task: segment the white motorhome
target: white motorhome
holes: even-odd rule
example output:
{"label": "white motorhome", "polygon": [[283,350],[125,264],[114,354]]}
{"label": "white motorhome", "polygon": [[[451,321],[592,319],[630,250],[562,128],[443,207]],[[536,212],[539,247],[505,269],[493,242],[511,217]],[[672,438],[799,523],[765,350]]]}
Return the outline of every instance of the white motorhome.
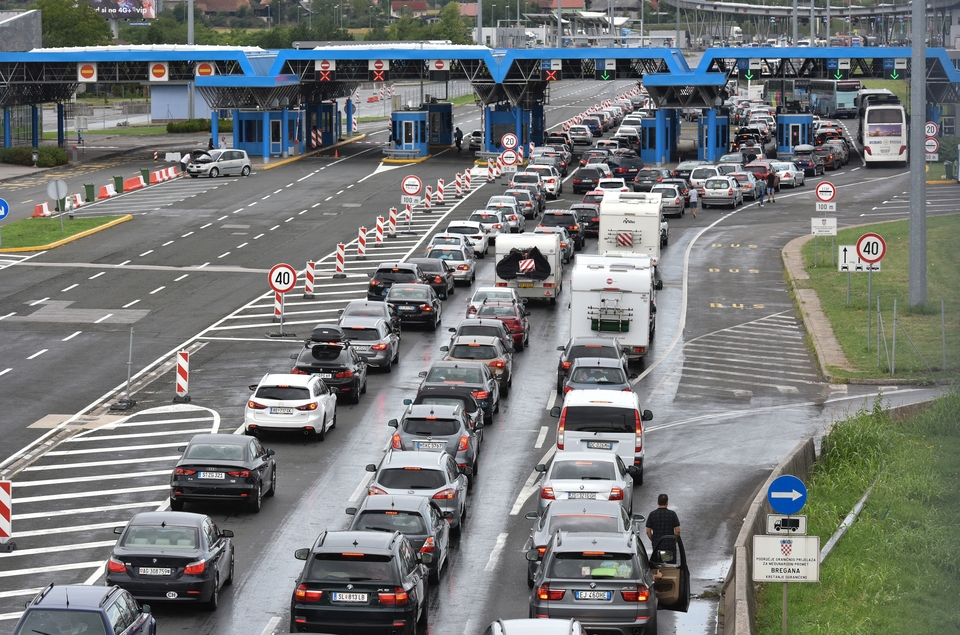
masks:
{"label": "white motorhome", "polygon": [[496,245],[495,283],[497,287],[513,288],[521,298],[535,298],[548,299],[554,304],[562,288],[562,253],[559,233],[551,234],[526,232],[518,234],[506,234],[499,236]]}
{"label": "white motorhome", "polygon": [[649,257],[620,254],[607,256],[578,256],[571,278],[570,337],[598,337],[618,340],[628,360],[639,360],[648,352],[655,326],[653,321],[655,290],[661,287],[661,282],[654,283],[652,262]]}
{"label": "white motorhome", "polygon": [[609,191],[605,194],[600,204],[598,253],[632,253],[650,256],[654,267],[659,265],[661,242],[661,233],[666,222],[662,213],[662,196],[658,193],[626,192]]}

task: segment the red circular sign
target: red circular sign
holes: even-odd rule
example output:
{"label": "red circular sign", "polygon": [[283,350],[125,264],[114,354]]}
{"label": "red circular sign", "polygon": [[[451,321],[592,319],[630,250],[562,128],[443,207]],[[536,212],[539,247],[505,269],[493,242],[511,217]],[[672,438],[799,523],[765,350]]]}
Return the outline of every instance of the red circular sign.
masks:
{"label": "red circular sign", "polygon": [[445,64],[446,63],[442,60],[437,60],[435,63],[435,68],[438,70],[444,70]]}
{"label": "red circular sign", "polygon": [[167,69],[165,65],[160,63],[156,63],[151,66],[151,73],[154,78],[162,78],[166,75]]}
{"label": "red circular sign", "polygon": [[200,63],[197,67],[197,76],[209,76],[213,75],[214,70],[212,65],[209,63]]}
{"label": "red circular sign", "polygon": [[864,262],[871,264],[881,261],[885,255],[886,249],[886,245],[884,239],[879,235],[875,233],[866,233],[858,239],[856,247],[858,257]]}
{"label": "red circular sign", "polygon": [[329,70],[330,66],[330,62],[327,60],[322,60],[320,63],[321,70]]}
{"label": "red circular sign", "polygon": [[405,176],[401,183],[401,188],[403,193],[410,196],[416,196],[422,191],[423,183],[421,179],[414,175]]}
{"label": "red circular sign", "polygon": [[91,64],[83,64],[80,68],[80,75],[85,79],[91,79],[95,76],[96,70],[95,66]]}
{"label": "red circular sign", "polygon": [[296,285],[297,277],[297,271],[289,264],[282,263],[273,266],[270,270],[268,280],[271,289],[278,293],[287,293],[293,290]]}
{"label": "red circular sign", "polygon": [[384,66],[384,65],[383,61],[379,60],[374,61],[374,68],[377,70],[382,70]]}

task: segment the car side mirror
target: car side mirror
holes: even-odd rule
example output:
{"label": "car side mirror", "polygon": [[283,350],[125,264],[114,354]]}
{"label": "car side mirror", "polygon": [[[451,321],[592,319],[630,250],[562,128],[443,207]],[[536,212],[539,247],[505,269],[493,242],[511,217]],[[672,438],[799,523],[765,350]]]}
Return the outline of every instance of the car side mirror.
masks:
{"label": "car side mirror", "polygon": [[347,507],[345,511],[347,515],[351,515],[352,516],[357,514],[358,508],[354,507]]}
{"label": "car side mirror", "polygon": [[538,549],[534,548],[527,551],[525,555],[526,560],[532,562],[536,562],[540,561],[540,553]]}
{"label": "car side mirror", "polygon": [[550,409],[550,416],[554,418],[559,418],[561,413],[561,408],[562,407],[556,406]]}
{"label": "car side mirror", "polygon": [[658,291],[663,289],[663,281],[661,280],[657,280],[655,287],[656,291],[657,289]]}
{"label": "car side mirror", "polygon": [[144,614],[150,614],[152,611],[151,606],[147,604],[143,604],[141,608],[141,612]]}
{"label": "car side mirror", "polygon": [[449,351],[449,346],[444,345],[446,346],[440,346],[439,350],[445,352]]}
{"label": "car side mirror", "polygon": [[636,523],[645,523],[646,517],[642,514],[634,514],[632,517],[632,521]]}
{"label": "car side mirror", "polygon": [[460,473],[464,475],[468,475],[468,476],[473,474],[473,468],[469,466],[465,466],[461,468],[460,469]]}
{"label": "car side mirror", "polygon": [[187,446],[179,446],[177,449],[177,451],[182,453],[183,452],[185,451]]}
{"label": "car side mirror", "polygon": [[367,274],[369,276],[367,277],[373,279],[374,274],[375,273],[371,272]]}
{"label": "car side mirror", "polygon": [[423,378],[427,376],[427,371],[420,371],[418,374],[419,377]]}
{"label": "car side mirror", "polygon": [[233,538],[235,535],[233,531],[231,530],[224,529],[219,532],[219,536],[225,538]]}
{"label": "car side mirror", "polygon": [[412,400],[408,398],[405,398],[402,403],[405,405],[410,405],[412,404]]}
{"label": "car side mirror", "polygon": [[299,560],[307,560],[310,552],[310,548],[303,548],[295,550],[294,557]]}
{"label": "car side mirror", "polygon": [[365,471],[373,473],[374,472],[376,472],[376,465],[371,463],[372,464],[367,464],[365,467]]}
{"label": "car side mirror", "polygon": [[418,554],[420,562],[423,564],[429,564],[433,562],[433,554],[429,553],[422,553]]}
{"label": "car side mirror", "polygon": [[639,473],[639,469],[637,466],[631,465],[630,466],[626,466],[626,470],[628,474],[633,475],[635,475]]}
{"label": "car side mirror", "polygon": [[393,419],[389,420],[387,425],[390,427],[394,428],[398,428],[399,423],[397,419]]}
{"label": "car side mirror", "polygon": [[653,415],[652,411],[648,410],[643,410],[641,420],[644,421],[650,421],[653,419]]}
{"label": "car side mirror", "polygon": [[113,529],[113,533],[117,535],[123,534],[122,533],[125,527],[119,526],[121,527],[116,527]]}
{"label": "car side mirror", "polygon": [[559,351],[563,351],[565,350],[565,346],[557,346],[557,350]]}
{"label": "car side mirror", "polygon": [[275,450],[271,449],[267,449],[265,452],[265,456],[269,457],[270,456],[275,456],[276,453]]}
{"label": "car side mirror", "polygon": [[455,515],[454,512],[450,511],[446,511],[441,514],[443,518],[448,520],[453,519]]}
{"label": "car side mirror", "polygon": [[635,373],[633,373],[629,375],[629,379],[632,380],[633,380],[640,376],[639,375]]}
{"label": "car side mirror", "polygon": [[539,464],[535,466],[535,471],[541,473],[546,472],[547,466],[544,464]]}
{"label": "car side mirror", "polygon": [[291,354],[290,357],[290,359],[292,359],[296,360],[298,357],[298,355],[296,354]]}
{"label": "car side mirror", "polygon": [[456,328],[451,327],[447,330],[452,333],[456,333]]}
{"label": "car side mirror", "polygon": [[532,520],[536,520],[540,517],[536,511],[530,511],[525,514],[525,519]]}
{"label": "car side mirror", "polygon": [[248,386],[249,390],[252,391],[256,390],[258,386],[257,384],[252,384]]}
{"label": "car side mirror", "polygon": [[344,309],[337,309],[338,315],[342,315],[344,311]]}

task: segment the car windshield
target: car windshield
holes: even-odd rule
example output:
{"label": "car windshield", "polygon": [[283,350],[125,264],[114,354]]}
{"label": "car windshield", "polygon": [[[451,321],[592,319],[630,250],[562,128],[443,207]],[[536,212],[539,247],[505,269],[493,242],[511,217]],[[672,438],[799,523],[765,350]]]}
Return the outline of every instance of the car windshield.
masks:
{"label": "car windshield", "polygon": [[347,306],[342,313],[342,317],[352,316],[371,317],[386,317],[385,307],[382,303],[378,303],[374,306],[368,305],[361,305]]}
{"label": "car windshield", "polygon": [[615,480],[614,463],[607,461],[575,460],[559,460],[554,463],[549,478],[553,480]]}
{"label": "car windshield", "polygon": [[487,325],[466,325],[459,328],[457,332],[457,336],[482,336],[501,337],[503,333],[502,327]]}
{"label": "car windshield", "polygon": [[255,395],[256,398],[287,401],[304,400],[310,398],[310,392],[308,388],[304,387],[280,386],[259,386]]}
{"label": "car windshield", "polygon": [[456,250],[432,250],[428,256],[430,259],[449,260],[454,260],[458,261],[465,260],[464,254],[460,251]]}
{"label": "car windshield", "polygon": [[498,300],[509,301],[513,300],[513,295],[511,292],[490,290],[492,291],[478,291],[470,302],[475,303],[480,303],[486,300]]}
{"label": "car windshield", "polygon": [[718,180],[706,180],[704,187],[706,189],[711,189],[715,190],[726,189],[730,187],[730,183],[725,180]]}
{"label": "car windshield", "polygon": [[106,635],[105,624],[100,612],[69,609],[63,609],[51,610],[39,607],[29,609],[19,630],[24,635],[36,633],[44,635],[78,634],[89,635]]}
{"label": "car windshield", "polygon": [[378,484],[389,489],[430,490],[438,489],[446,485],[446,479],[443,471],[435,469],[411,468],[390,468],[382,470],[377,480]]}
{"label": "car windshield", "polygon": [[392,582],[395,576],[394,572],[396,568],[392,562],[392,557],[387,555],[324,553],[314,555],[305,579],[311,581],[333,581],[342,582],[383,581]]}
{"label": "car windshield", "polygon": [[580,383],[610,384],[614,383],[618,384],[622,384],[626,383],[626,378],[621,368],[597,367],[579,367],[572,372],[570,381]]}
{"label": "car windshield", "polygon": [[130,526],[122,539],[121,546],[131,548],[195,549],[196,549],[199,541],[196,527],[172,526]]}
{"label": "car windshield", "polygon": [[387,297],[390,300],[428,300],[428,294],[426,289],[408,288],[398,287],[394,286],[390,291]]}
{"label": "car windshield", "polygon": [[360,531],[379,531],[392,532],[399,531],[408,535],[426,534],[427,532],[422,516],[417,512],[386,510],[367,510],[360,515],[353,529]]}
{"label": "car windshield", "polygon": [[184,455],[185,459],[202,460],[240,461],[244,460],[244,453],[245,445],[229,444],[203,443],[198,443],[189,445]]}
{"label": "car windshield", "polygon": [[462,344],[460,345],[455,345],[450,352],[450,356],[457,359],[491,360],[497,358],[497,351],[493,346]]}
{"label": "car windshield", "polygon": [[438,383],[442,382],[478,384],[482,382],[481,374],[479,370],[475,368],[465,368],[449,366],[442,366],[431,369],[425,380],[430,383]]}
{"label": "car windshield", "polygon": [[460,424],[458,420],[431,418],[408,418],[403,421],[402,427],[403,431],[409,434],[433,436],[448,436],[460,433]]}
{"label": "car windshield", "polygon": [[552,562],[551,570],[547,577],[570,579],[596,579],[613,578],[628,579],[634,577],[633,559],[630,554],[622,553],[577,553],[558,553]]}
{"label": "car windshield", "polygon": [[474,213],[467,219],[474,222],[487,223],[495,223],[499,220],[495,214],[491,213]]}
{"label": "car windshield", "polygon": [[345,335],[349,341],[377,341],[381,339],[381,336],[378,330],[374,328],[345,328]]}
{"label": "car windshield", "polygon": [[549,518],[545,527],[551,535],[558,530],[570,532],[620,532],[620,526],[617,517],[604,516],[593,514],[560,514]]}
{"label": "car windshield", "polygon": [[636,410],[627,408],[585,405],[565,408],[564,427],[566,432],[636,433]]}
{"label": "car windshield", "polygon": [[513,305],[506,306],[484,305],[479,308],[478,313],[479,317],[512,318],[516,320],[517,316],[516,311]]}
{"label": "car windshield", "polygon": [[468,412],[477,409],[466,396],[451,396],[447,397],[439,396],[428,396],[420,396],[414,403],[421,405],[461,406]]}

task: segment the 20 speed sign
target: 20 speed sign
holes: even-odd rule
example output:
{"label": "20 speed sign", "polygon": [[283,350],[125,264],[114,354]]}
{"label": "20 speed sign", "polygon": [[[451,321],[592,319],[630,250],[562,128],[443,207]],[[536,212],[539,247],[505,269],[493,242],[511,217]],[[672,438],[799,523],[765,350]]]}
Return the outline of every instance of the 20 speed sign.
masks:
{"label": "20 speed sign", "polygon": [[273,266],[270,270],[268,279],[271,289],[278,293],[287,293],[293,290],[296,284],[297,278],[297,274],[294,268],[290,264],[281,263]]}
{"label": "20 speed sign", "polygon": [[856,247],[858,257],[864,262],[869,264],[873,264],[882,260],[885,255],[886,247],[884,239],[876,233],[868,233],[861,236],[858,241]]}

